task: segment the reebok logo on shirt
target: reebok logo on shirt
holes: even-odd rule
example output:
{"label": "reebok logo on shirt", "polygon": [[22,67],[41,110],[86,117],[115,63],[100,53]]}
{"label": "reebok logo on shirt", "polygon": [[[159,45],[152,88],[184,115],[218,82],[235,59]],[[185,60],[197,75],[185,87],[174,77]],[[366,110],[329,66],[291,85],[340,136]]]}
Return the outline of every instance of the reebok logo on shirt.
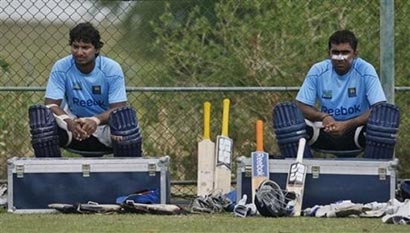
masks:
{"label": "reebok logo on shirt", "polygon": [[104,106],[104,102],[102,101],[89,99],[87,100],[82,100],[77,98],[73,98],[72,101],[73,101],[73,105],[81,106],[82,107],[99,106]]}
{"label": "reebok logo on shirt", "polygon": [[330,115],[334,116],[347,115],[351,115],[356,113],[360,113],[361,112],[360,107],[360,105],[356,105],[349,107],[345,107],[341,106],[340,108],[331,109],[325,108],[327,107],[322,107],[321,110],[323,112],[325,112],[329,114]]}

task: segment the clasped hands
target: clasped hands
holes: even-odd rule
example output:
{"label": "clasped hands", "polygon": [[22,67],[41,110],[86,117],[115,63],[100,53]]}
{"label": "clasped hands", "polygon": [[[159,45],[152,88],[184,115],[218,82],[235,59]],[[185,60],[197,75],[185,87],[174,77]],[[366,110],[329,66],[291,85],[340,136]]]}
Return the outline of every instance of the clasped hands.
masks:
{"label": "clasped hands", "polygon": [[329,115],[322,120],[322,123],[324,128],[324,132],[328,133],[334,136],[339,136],[344,135],[348,128],[346,122],[342,121],[335,121],[333,117]]}
{"label": "clasped hands", "polygon": [[80,141],[84,140],[88,138],[95,132],[97,128],[100,123],[99,119],[95,117],[88,117],[84,118],[78,118],[71,121],[69,122],[72,122],[68,124],[68,129],[72,132],[73,138],[79,141]]}

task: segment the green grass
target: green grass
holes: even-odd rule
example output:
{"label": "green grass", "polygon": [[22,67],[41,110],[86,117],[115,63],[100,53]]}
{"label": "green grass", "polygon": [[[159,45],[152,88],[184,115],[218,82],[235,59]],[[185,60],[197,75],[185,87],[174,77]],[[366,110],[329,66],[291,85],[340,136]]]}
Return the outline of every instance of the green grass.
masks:
{"label": "green grass", "polygon": [[316,218],[310,217],[266,218],[262,217],[238,218],[229,213],[209,215],[210,214],[198,214],[175,216],[146,215],[130,214],[99,215],[95,214],[86,215],[74,214],[24,214],[0,213],[0,224],[2,233],[11,232],[17,232],[21,233],[28,232],[54,233],[61,232],[68,232],[72,233],[79,232],[83,233],[92,232],[111,232],[115,233],[132,232],[271,232],[289,233],[304,232],[373,232],[409,232],[409,226],[401,225],[384,224],[380,219],[348,218]]}

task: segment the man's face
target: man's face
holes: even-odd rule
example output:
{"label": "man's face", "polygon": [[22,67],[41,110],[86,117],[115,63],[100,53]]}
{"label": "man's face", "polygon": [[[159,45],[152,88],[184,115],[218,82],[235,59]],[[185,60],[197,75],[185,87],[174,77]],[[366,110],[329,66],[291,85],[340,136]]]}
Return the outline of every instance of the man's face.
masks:
{"label": "man's face", "polygon": [[77,65],[84,66],[88,65],[93,63],[95,59],[97,53],[99,53],[99,49],[96,49],[92,43],[85,43],[81,41],[73,41],[71,47],[71,52],[74,58]]}
{"label": "man's face", "polygon": [[337,74],[342,75],[346,74],[350,69],[354,58],[356,57],[358,51],[354,51],[352,47],[351,47],[349,43],[341,43],[339,44],[331,44],[331,47],[329,51],[329,55],[332,62],[334,68]]}

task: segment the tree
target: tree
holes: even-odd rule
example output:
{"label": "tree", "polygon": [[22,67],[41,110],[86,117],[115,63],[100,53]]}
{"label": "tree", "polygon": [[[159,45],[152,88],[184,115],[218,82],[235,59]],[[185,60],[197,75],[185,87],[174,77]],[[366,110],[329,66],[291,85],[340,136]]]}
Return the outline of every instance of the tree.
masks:
{"label": "tree", "polygon": [[4,59],[0,58],[0,66],[3,72],[8,72],[9,70],[9,65]]}

